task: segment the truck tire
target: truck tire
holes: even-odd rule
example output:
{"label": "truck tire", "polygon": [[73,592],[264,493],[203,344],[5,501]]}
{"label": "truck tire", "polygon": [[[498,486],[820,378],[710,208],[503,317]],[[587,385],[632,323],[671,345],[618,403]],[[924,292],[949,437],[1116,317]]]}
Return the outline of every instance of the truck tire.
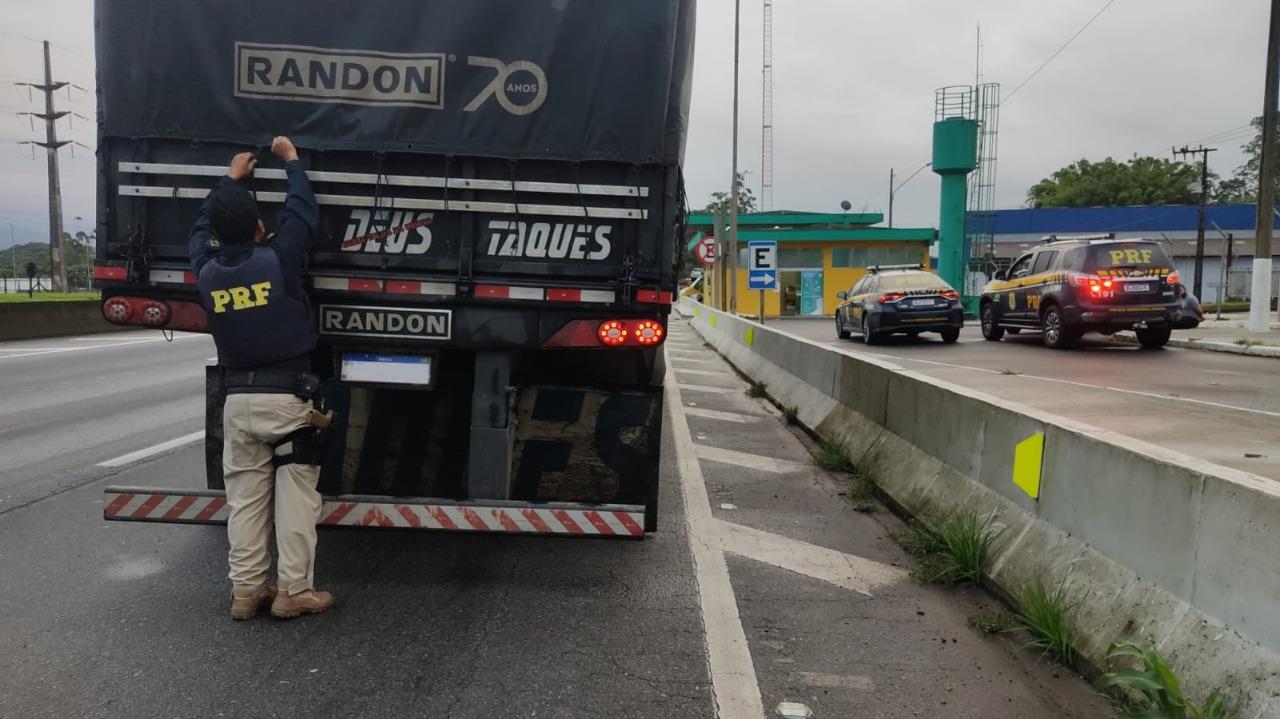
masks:
{"label": "truck tire", "polygon": [[981,305],[980,312],[980,318],[981,328],[984,339],[991,341],[997,341],[1001,340],[1004,334],[1004,328],[1000,327],[995,317],[994,307],[992,302],[986,302]]}
{"label": "truck tire", "polygon": [[1161,349],[1166,345],[1171,336],[1172,329],[1168,326],[1157,328],[1151,328],[1139,329],[1135,331],[1137,339],[1142,348],[1150,350]]}
{"label": "truck tire", "polygon": [[1078,336],[1073,329],[1066,326],[1060,308],[1056,305],[1049,305],[1044,310],[1041,317],[1042,337],[1045,346],[1054,349],[1068,349],[1073,345]]}

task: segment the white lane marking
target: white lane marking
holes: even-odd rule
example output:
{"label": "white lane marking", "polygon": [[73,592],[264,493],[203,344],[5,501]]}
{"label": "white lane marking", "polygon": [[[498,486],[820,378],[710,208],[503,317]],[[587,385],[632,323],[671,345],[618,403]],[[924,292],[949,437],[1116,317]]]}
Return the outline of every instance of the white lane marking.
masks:
{"label": "white lane marking", "polygon": [[672,358],[674,362],[678,363],[678,366],[688,363],[701,364],[710,364],[714,361],[705,357],[705,353],[699,353],[700,357],[680,357]]}
{"label": "white lane marking", "polygon": [[696,444],[695,449],[697,456],[701,459],[779,474],[794,472],[809,468],[811,465],[759,455],[729,450],[702,444]]}
{"label": "white lane marking", "polygon": [[723,553],[716,548],[710,536],[712,517],[704,480],[685,416],[673,368],[667,366],[665,384],[670,397],[668,404],[688,532],[688,541],[694,564],[708,657],[708,664],[718,719],[763,719],[765,714],[758,682]]}
{"label": "white lane marking", "polygon": [[153,446],[98,463],[97,467],[114,468],[134,463],[158,454],[203,440],[206,433],[202,430],[184,436],[169,440]]}
{"label": "white lane marking", "polygon": [[690,368],[676,367],[676,371],[684,374],[688,374],[715,377],[729,377],[733,375],[727,370],[719,370],[721,371],[712,370],[694,369]]}
{"label": "white lane marking", "polygon": [[713,520],[720,548],[724,551],[778,567],[871,597],[870,590],[906,581],[910,575],[906,570],[872,560],[721,520]]}
{"label": "white lane marking", "polygon": [[750,423],[758,420],[764,418],[764,415],[751,415],[707,409],[699,407],[694,407],[686,406],[682,408],[685,414],[706,418],[738,423]]}
{"label": "white lane marking", "polygon": [[[1010,377],[1021,378],[1061,384],[1097,390],[1122,393],[1168,401],[1177,401],[1228,410],[1280,418],[1280,412],[1249,408],[1169,394],[1163,394],[1110,386],[1098,385],[1050,377],[1019,373]],[[1003,374],[1002,371],[978,367],[878,353],[867,352],[863,354],[900,361],[906,361],[952,368],[963,369],[992,374]]]}
{"label": "white lane marking", "polygon": [[691,391],[712,393],[721,394],[728,394],[737,391],[733,389],[688,383],[680,382],[676,382],[683,388]]}
{"label": "white lane marking", "polygon": [[[0,348],[0,353],[15,352],[19,354],[7,354],[0,356],[0,360],[60,353],[84,351],[107,348],[112,348],[149,343],[169,341],[162,337],[161,338],[129,340],[96,345],[67,347],[63,348],[18,348],[8,349]],[[198,334],[188,334],[174,337],[173,341],[196,338],[205,336]]]}

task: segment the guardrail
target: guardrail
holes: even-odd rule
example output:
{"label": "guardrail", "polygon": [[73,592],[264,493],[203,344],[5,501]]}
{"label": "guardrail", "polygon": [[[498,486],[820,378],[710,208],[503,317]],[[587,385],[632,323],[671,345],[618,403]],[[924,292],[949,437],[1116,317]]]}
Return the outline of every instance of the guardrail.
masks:
{"label": "guardrail", "polygon": [[1280,716],[1280,483],[1204,461],[910,371],[873,357],[852,356],[685,299],[679,305],[702,337],[747,376],[768,383],[768,393],[784,405],[798,407],[799,420],[826,440],[839,442],[851,458],[905,511],[931,522],[962,508],[992,515],[1004,529],[989,566],[989,580],[1001,591],[1015,597],[1034,579],[1065,584],[1078,602],[1076,649],[1094,666],[1103,666],[1109,644],[1127,640],[1153,642],[1169,657],[1193,695],[1204,696],[1214,686],[1229,692],[1241,717]]}

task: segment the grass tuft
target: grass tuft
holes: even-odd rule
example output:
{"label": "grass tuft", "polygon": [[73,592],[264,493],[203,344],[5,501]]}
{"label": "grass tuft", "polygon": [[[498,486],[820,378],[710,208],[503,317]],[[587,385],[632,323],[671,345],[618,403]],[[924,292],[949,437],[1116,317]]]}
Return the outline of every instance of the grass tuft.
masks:
{"label": "grass tuft", "polygon": [[768,398],[767,388],[768,386],[766,382],[754,380],[749,380],[750,384],[746,394],[753,398]]}
{"label": "grass tuft", "polygon": [[1016,376],[1021,374],[1014,370],[1008,368],[1004,368],[1006,369],[1001,370],[1001,374],[1007,376]]}
{"label": "grass tuft", "polygon": [[1072,622],[1076,604],[1069,600],[1065,585],[1061,584],[1054,588],[1049,587],[1036,578],[1017,599],[1017,619],[1030,633],[1032,637],[1028,645],[1056,658],[1068,665],[1072,664],[1074,657]]}
{"label": "grass tuft", "polygon": [[974,511],[964,511],[948,516],[932,528],[918,521],[912,523],[901,541],[906,550],[921,559],[917,575],[926,582],[938,584],[954,584],[964,582],[981,583],[991,549],[1001,532],[992,527],[993,517],[981,517]]}
{"label": "grass tuft", "polygon": [[848,498],[854,510],[861,512],[868,513],[876,511],[879,507],[876,497],[876,485],[870,475],[863,471],[855,469],[849,475]]}
{"label": "grass tuft", "polygon": [[854,472],[854,465],[839,443],[828,441],[824,441],[821,445],[819,452],[818,461],[821,467],[830,471],[845,472],[850,473]]}
{"label": "grass tuft", "polygon": [[1101,689],[1120,687],[1139,698],[1128,711],[1128,716],[1161,719],[1223,719],[1233,714],[1219,688],[1213,689],[1202,705],[1197,705],[1182,694],[1180,680],[1159,651],[1154,646],[1131,643],[1116,643],[1108,649],[1108,660],[1128,659],[1131,666],[1105,674],[1098,679],[1097,686]]}
{"label": "grass tuft", "polygon": [[783,412],[787,424],[791,425],[795,425],[799,424],[798,417],[798,406],[793,405],[791,406],[784,407]]}

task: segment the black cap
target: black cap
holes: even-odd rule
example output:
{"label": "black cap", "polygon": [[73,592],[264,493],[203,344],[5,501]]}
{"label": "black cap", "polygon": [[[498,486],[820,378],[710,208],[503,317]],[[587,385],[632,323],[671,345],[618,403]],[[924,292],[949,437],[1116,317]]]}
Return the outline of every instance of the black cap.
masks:
{"label": "black cap", "polygon": [[222,243],[227,245],[252,243],[255,239],[259,214],[256,202],[251,193],[240,182],[226,182],[214,189],[210,196],[208,213],[212,229]]}

